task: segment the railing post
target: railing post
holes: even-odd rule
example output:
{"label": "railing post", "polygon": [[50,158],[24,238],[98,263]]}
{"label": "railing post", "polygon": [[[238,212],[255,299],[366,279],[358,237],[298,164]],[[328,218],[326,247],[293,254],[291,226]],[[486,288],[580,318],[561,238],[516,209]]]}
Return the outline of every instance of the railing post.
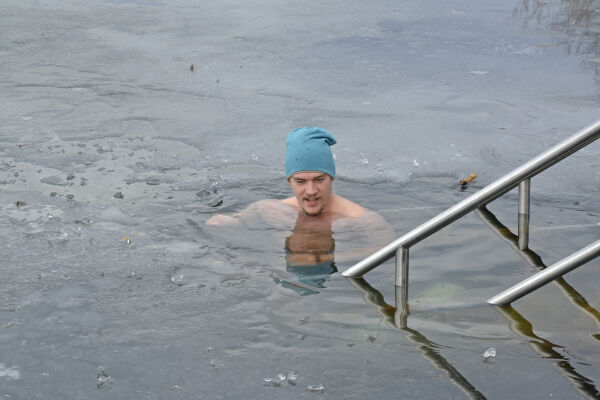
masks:
{"label": "railing post", "polygon": [[396,251],[396,275],[395,279],[396,291],[395,290],[396,298],[396,311],[395,318],[396,326],[402,328],[407,326],[408,308],[408,279],[409,257],[409,248],[399,247]]}
{"label": "railing post", "polygon": [[529,231],[530,209],[530,178],[527,178],[519,183],[519,194],[518,217],[518,241],[519,249],[524,250],[528,248],[529,240]]}
{"label": "railing post", "polygon": [[409,249],[404,247],[399,247],[396,251],[396,270],[395,285],[403,287],[404,286],[408,287],[408,278],[409,256]]}
{"label": "railing post", "polygon": [[409,248],[399,247],[396,251],[396,274],[395,283],[396,287],[395,294],[396,305],[395,322],[397,327],[402,328],[407,328],[407,320],[409,312],[408,305],[408,287],[409,253]]}

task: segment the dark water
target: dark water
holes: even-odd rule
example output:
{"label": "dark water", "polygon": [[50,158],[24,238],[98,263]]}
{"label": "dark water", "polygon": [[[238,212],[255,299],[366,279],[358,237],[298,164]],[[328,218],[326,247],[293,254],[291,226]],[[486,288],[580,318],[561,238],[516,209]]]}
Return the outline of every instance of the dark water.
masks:
{"label": "dark water", "polygon": [[[352,282],[335,273],[320,277],[319,284],[310,286],[286,266],[284,246],[289,229],[252,221],[241,228],[210,229],[203,223],[215,212],[236,212],[256,200],[289,196],[282,174],[284,136],[299,125],[323,125],[336,135],[337,192],[381,213],[399,236],[598,118],[598,2],[533,1],[495,2],[332,1],[328,3],[220,1],[73,1],[65,2],[5,0],[0,7],[0,235],[4,245],[0,258],[0,396],[16,399],[357,398],[598,398],[600,325],[597,259],[503,310],[486,305],[486,299],[599,238],[600,172],[598,142],[532,179],[531,251],[518,254],[513,245],[517,216],[516,193],[507,194],[480,213],[472,213],[411,249],[408,313],[397,312],[393,261]],[[265,386],[262,378],[298,372],[297,385]],[[479,178],[463,192],[456,182],[474,171]],[[361,245],[348,236],[336,236],[336,249]],[[496,357],[484,363],[483,352],[495,347]],[[323,384],[324,393],[306,391],[307,386]],[[352,261],[339,262],[338,272],[349,268]]]}

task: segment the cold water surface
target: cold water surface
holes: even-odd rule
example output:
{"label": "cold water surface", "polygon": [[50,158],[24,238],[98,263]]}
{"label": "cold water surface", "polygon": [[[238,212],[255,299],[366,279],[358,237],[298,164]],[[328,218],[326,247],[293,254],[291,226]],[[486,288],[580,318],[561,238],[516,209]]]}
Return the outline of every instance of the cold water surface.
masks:
{"label": "cold water surface", "polygon": [[[591,145],[532,180],[531,251],[521,255],[512,248],[517,220],[516,193],[508,194],[478,214],[473,213],[411,248],[409,314],[396,313],[393,261],[352,282],[323,270],[313,280],[286,266],[285,240],[291,228],[253,220],[238,228],[208,228],[203,221],[216,212],[236,212],[256,200],[290,195],[282,176],[285,134],[302,125],[324,126],[336,136],[336,191],[382,214],[399,236],[599,118],[598,1],[365,1],[331,0],[326,2],[105,0],[3,0],[0,15],[0,236],[0,396],[22,399],[356,398],[598,398],[598,260],[504,309],[489,307],[484,300],[537,271],[533,265],[550,265],[599,238],[600,142]],[[348,229],[334,233],[336,254],[362,245],[361,234]],[[263,378],[297,371],[297,385],[264,386]],[[457,181],[475,171],[479,178],[463,192]],[[348,268],[354,260],[337,260],[338,272]],[[495,347],[497,356],[484,362],[483,353]]]}
{"label": "cold water surface", "polygon": [[[3,392],[17,398],[168,398],[302,398],[316,395],[305,387],[322,384],[327,398],[363,398],[369,395],[439,398],[502,398],[507,380],[523,398],[540,395],[570,398],[578,391],[597,396],[598,365],[598,325],[597,261],[567,275],[565,285],[550,284],[504,311],[485,304],[486,299],[536,271],[474,213],[466,217],[411,249],[409,314],[404,327],[396,314],[393,262],[389,262],[358,280],[348,280],[333,272],[319,287],[307,285],[285,268],[284,233],[259,222],[236,228],[204,226],[208,215],[229,206],[203,207],[205,192],[198,191],[190,203],[181,201],[174,189],[146,184],[146,197],[118,199],[98,210],[66,199],[57,199],[42,210],[34,203],[15,210],[30,218],[2,217],[15,228],[5,243],[7,260],[3,272],[2,296]],[[461,191],[453,178],[429,176],[403,184],[368,184],[337,180],[337,191],[379,211],[399,233],[408,230],[476,190]],[[569,204],[557,205],[540,200],[532,205],[532,247],[548,265],[593,240],[598,234],[597,216]],[[209,190],[240,202],[228,208],[239,209],[256,198],[288,196],[284,181],[261,181],[249,184],[228,185],[219,182]],[[509,194],[488,208],[512,230],[516,216],[516,199]],[[262,378],[297,372],[298,385],[265,386]],[[589,307],[588,313],[570,299],[574,292],[584,297]],[[530,386],[541,376],[552,376],[543,388]],[[494,347],[498,355],[484,363],[483,352]],[[109,380],[97,372],[102,365]],[[343,271],[350,263],[337,263]],[[312,289],[299,291],[294,285]]]}

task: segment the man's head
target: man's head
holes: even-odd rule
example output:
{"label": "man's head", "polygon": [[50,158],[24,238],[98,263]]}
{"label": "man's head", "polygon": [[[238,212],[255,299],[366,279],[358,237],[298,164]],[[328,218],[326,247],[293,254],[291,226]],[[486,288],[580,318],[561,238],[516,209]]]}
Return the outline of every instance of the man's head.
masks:
{"label": "man's head", "polygon": [[286,139],[286,152],[285,163],[286,175],[301,210],[308,215],[315,216],[326,210],[332,194],[332,184],[335,177],[335,165],[331,151],[330,146],[336,143],[336,139],[325,129],[317,127],[304,127],[293,130]]}

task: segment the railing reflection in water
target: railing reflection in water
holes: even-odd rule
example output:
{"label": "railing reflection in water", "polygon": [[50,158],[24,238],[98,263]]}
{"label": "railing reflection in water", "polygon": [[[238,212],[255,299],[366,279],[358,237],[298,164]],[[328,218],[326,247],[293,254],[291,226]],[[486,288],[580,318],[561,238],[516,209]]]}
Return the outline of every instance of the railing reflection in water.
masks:
{"label": "railing reflection in water", "polygon": [[[566,357],[554,349],[564,348],[538,336],[534,333],[532,324],[509,304],[505,306],[496,306],[495,309],[508,319],[511,331],[529,339],[530,346],[545,358],[552,359],[554,365],[573,388],[586,398],[595,399],[600,399],[600,395],[593,381],[577,372]],[[495,215],[484,206],[476,210],[477,215],[502,239],[509,244],[511,248],[525,259],[529,265],[541,270],[547,267],[540,256],[535,252],[527,247],[521,246],[522,240],[498,220]],[[591,306],[582,295],[561,277],[553,281],[562,291],[572,303],[587,314],[591,316],[600,324],[600,312]],[[600,341],[600,334],[595,334],[590,336]]]}
{"label": "railing reflection in water", "polygon": [[386,323],[401,330],[406,333],[407,339],[416,344],[421,353],[423,358],[433,364],[436,368],[445,372],[450,380],[454,384],[472,399],[486,399],[486,397],[480,392],[449,362],[438,352],[441,346],[429,340],[423,335],[417,331],[408,327],[407,322],[409,311],[407,297],[407,291],[402,292],[402,287],[396,286],[396,300],[397,308],[386,303],[384,297],[378,290],[374,288],[363,278],[347,278],[349,282],[363,293],[365,301],[375,307]]}
{"label": "railing reflection in water", "polygon": [[[423,357],[438,369],[445,371],[449,379],[454,384],[472,399],[486,399],[458,370],[439,353],[439,349],[444,347],[431,341],[419,332],[408,327],[408,317],[410,313],[408,298],[408,279],[401,279],[402,285],[396,287],[395,297],[396,307],[386,303],[383,295],[363,278],[355,278],[347,277],[348,281],[363,293],[366,302],[373,305],[386,323],[405,332],[407,339],[416,344]],[[529,343],[536,352],[545,358],[551,359],[553,364],[570,385],[583,397],[591,399],[600,399],[600,395],[593,381],[576,371],[569,359],[555,349],[563,347],[540,337],[533,332],[533,325],[517,311],[510,306],[494,307],[502,315],[507,318],[511,331],[523,337],[527,338]],[[521,248],[518,236],[514,234],[505,226],[486,208],[482,207],[476,213],[497,233],[510,244],[512,248],[524,257],[530,265],[542,269],[546,267],[539,255],[528,248]],[[570,301],[582,310],[596,319],[600,324],[600,313],[589,304],[583,296],[579,293],[561,277],[554,281],[568,297]],[[600,335],[596,334],[591,336],[599,341]]]}
{"label": "railing reflection in water", "polygon": [[534,340],[528,340],[531,347],[543,357],[551,359],[554,366],[558,369],[560,373],[577,392],[585,398],[594,399],[600,399],[600,395],[593,381],[577,372],[568,359],[555,349],[564,347],[553,343],[536,335],[533,330],[533,325],[524,317],[511,306],[495,306],[495,308],[504,316],[509,320],[510,329],[514,332],[526,338]]}
{"label": "railing reflection in water", "polygon": [[[495,215],[484,206],[476,210],[477,215],[502,239],[510,245],[512,249],[524,258],[528,264],[540,270],[547,268],[540,256],[535,252],[527,247],[523,248],[520,246],[521,241],[518,236],[511,232],[509,228],[504,225],[497,219]],[[572,303],[587,314],[593,317],[600,326],[600,312],[591,306],[585,298],[562,277],[558,277],[553,281],[566,295]],[[594,334],[590,336],[597,340],[600,340],[600,334]]]}
{"label": "railing reflection in water", "polygon": [[[383,295],[363,278],[346,278],[352,285],[363,293],[365,301],[374,306],[385,322],[389,325],[399,329],[406,333],[406,338],[417,345],[424,359],[430,362],[434,367],[445,372],[452,383],[455,385],[472,399],[485,399],[486,397],[478,390],[447,360],[438,352],[443,346],[431,341],[419,332],[408,327],[409,306],[406,289],[404,292],[400,286],[396,286],[396,307],[386,303]],[[564,347],[549,341],[533,333],[533,325],[515,309],[509,305],[501,307],[499,306],[493,307],[508,320],[511,331],[527,339],[532,348],[543,357],[552,360],[552,363],[571,386],[583,397],[591,399],[600,399],[600,393],[592,380],[579,373],[571,364],[570,360],[555,349],[564,349]],[[534,259],[540,257],[535,255]]]}

